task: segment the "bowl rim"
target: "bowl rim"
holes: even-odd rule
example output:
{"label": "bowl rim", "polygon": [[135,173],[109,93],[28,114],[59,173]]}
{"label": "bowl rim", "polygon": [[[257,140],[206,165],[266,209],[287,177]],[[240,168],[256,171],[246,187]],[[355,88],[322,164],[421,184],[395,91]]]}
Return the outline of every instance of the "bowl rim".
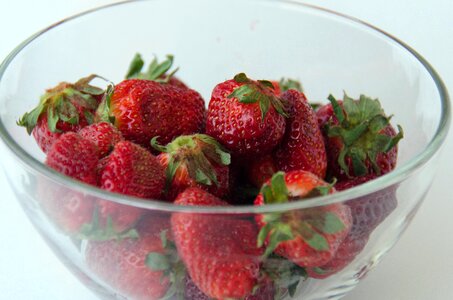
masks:
{"label": "bowl rim", "polygon": [[[260,3],[268,2],[274,4],[294,6],[304,10],[313,11],[337,20],[345,21],[371,31],[390,42],[400,46],[417,60],[433,79],[440,97],[441,105],[441,114],[438,126],[434,135],[425,148],[410,160],[399,166],[391,172],[361,185],[347,190],[324,196],[286,203],[257,206],[252,205],[215,207],[203,206],[179,206],[174,204],[152,199],[143,199],[111,192],[86,184],[63,175],[47,167],[41,162],[30,155],[16,143],[6,129],[0,117],[0,136],[7,149],[21,161],[24,165],[55,183],[88,195],[106,200],[147,209],[171,212],[206,213],[215,214],[244,214],[269,213],[320,206],[328,204],[337,203],[363,196],[386,188],[403,180],[426,163],[438,152],[446,138],[451,120],[451,110],[448,92],[445,85],[437,72],[423,56],[402,41],[381,29],[357,18],[311,4],[302,3],[296,0],[261,0]],[[61,25],[98,11],[122,5],[134,4],[138,2],[150,2],[159,0],[135,0],[129,1],[125,0],[90,9],[59,21],[39,31],[25,40],[9,53],[0,66],[0,84],[1,84],[3,76],[9,65],[18,54],[27,46],[42,35]]]}

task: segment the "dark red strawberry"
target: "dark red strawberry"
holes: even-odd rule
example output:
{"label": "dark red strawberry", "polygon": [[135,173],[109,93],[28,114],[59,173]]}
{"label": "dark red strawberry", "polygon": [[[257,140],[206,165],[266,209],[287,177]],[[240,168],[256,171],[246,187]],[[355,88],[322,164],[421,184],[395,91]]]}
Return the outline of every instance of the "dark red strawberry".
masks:
{"label": "dark red strawberry", "polygon": [[[279,255],[287,258],[302,267],[314,267],[324,265],[333,257],[340,244],[349,232],[352,220],[350,209],[342,204],[332,204],[323,206],[298,210],[282,213],[271,213],[257,216],[257,221],[261,229],[258,239],[259,245],[267,244],[266,255],[270,255],[274,251]],[[263,185],[261,192],[255,200],[255,205],[261,205],[294,201],[334,192],[334,189],[321,179],[311,173],[302,170],[285,173],[281,172],[276,173],[269,182]]]}
{"label": "dark red strawberry", "polygon": [[216,196],[223,197],[229,193],[229,172],[230,156],[217,141],[208,135],[200,134],[185,136],[180,136],[165,146],[158,145],[155,137],[151,142],[154,148],[162,153],[156,157],[166,170],[166,197],[169,201],[173,201],[179,193],[183,191],[188,187],[192,187],[196,186],[207,191]]}
{"label": "dark red strawberry", "polygon": [[247,167],[247,176],[250,182],[257,187],[260,188],[266,181],[272,177],[272,175],[278,171],[276,164],[272,155],[268,154],[266,155],[260,156],[250,161]]}
{"label": "dark red strawberry", "polygon": [[[351,210],[353,221],[350,232],[341,244],[334,257],[325,265],[307,270],[310,277],[319,278],[326,278],[340,271],[350,264],[366,245],[370,235],[373,231],[397,206],[396,192],[396,188],[393,186],[369,195],[345,202]],[[339,182],[334,186],[340,191],[351,188],[366,182],[375,178],[375,175],[370,175]]]}
{"label": "dark red strawberry", "polygon": [[166,254],[165,248],[162,244],[162,233],[165,233],[169,228],[169,224],[168,219],[156,216],[143,219],[137,226],[138,238],[127,238],[119,240],[105,241],[101,242],[97,241],[89,241],[86,248],[85,254],[86,262],[90,270],[111,287],[114,291],[123,296],[132,299],[142,300],[147,299],[158,299],[164,296],[168,291],[170,284],[170,279],[163,270],[155,270],[150,268],[147,264],[148,257],[151,252],[154,256]]}
{"label": "dark red strawberry", "polygon": [[164,170],[155,157],[148,151],[140,146],[128,141],[121,141],[115,145],[114,149],[109,156],[101,173],[101,188],[109,191],[128,195],[142,198],[157,199],[161,196],[165,183],[165,179]]}
{"label": "dark red strawberry", "polygon": [[41,98],[37,107],[23,115],[17,123],[20,126],[26,127],[28,134],[32,133],[39,146],[46,154],[51,146],[60,136],[63,132],[75,132],[92,122],[95,111],[97,109],[99,101],[105,91],[89,84],[97,75],[91,75],[81,79],[74,84],[65,82],[60,83],[55,87],[47,90]]}
{"label": "dark red strawberry", "polygon": [[92,124],[81,129],[78,133],[83,137],[93,142],[98,147],[99,153],[100,158],[107,156],[113,149],[115,145],[119,142],[123,140],[121,133],[112,124],[105,122],[101,122]]}
{"label": "dark red strawberry", "polygon": [[78,134],[73,132],[67,132],[60,137],[52,146],[48,152],[45,164],[60,173],[89,184],[96,185],[97,181],[96,175],[96,170],[98,162],[98,149],[94,143],[85,139]]}
{"label": "dark red strawberry", "polygon": [[188,87],[180,80],[173,75],[178,71],[178,68],[172,71],[170,71],[173,64],[174,57],[171,55],[166,55],[167,59],[160,64],[155,56],[153,60],[150,64],[146,72],[142,72],[144,62],[141,55],[137,53],[132,60],[127,73],[125,77],[127,79],[144,79],[151,80],[175,86],[180,88],[187,89]]}
{"label": "dark red strawberry", "polygon": [[370,174],[383,175],[394,169],[396,165],[397,155],[397,144],[403,137],[402,127],[398,126],[398,135],[390,123],[390,117],[386,116],[378,100],[362,95],[356,101],[345,94],[343,102],[338,102],[332,95],[328,96],[331,103],[319,109],[317,113],[319,125],[322,129],[325,138],[330,175],[339,179],[364,176]]}
{"label": "dark red strawberry", "polygon": [[304,170],[312,173],[323,179],[326,175],[327,163],[326,151],[322,134],[318,126],[315,112],[313,111],[304,94],[291,88],[282,94],[281,97],[287,108],[286,110],[289,116],[286,123],[286,130],[285,135],[281,143],[275,151],[275,161],[278,169],[286,172],[296,170]]}
{"label": "dark red strawberry", "polygon": [[[256,245],[257,230],[254,224],[247,220],[226,215],[213,215],[181,212],[173,214],[171,219],[172,229],[176,246],[179,254],[187,269],[188,273],[197,287],[210,298],[221,299],[231,298],[242,299],[251,294],[258,281],[260,260],[262,252]],[[188,188],[175,199],[175,205],[204,206],[224,206],[228,204],[199,188]]]}
{"label": "dark red strawberry", "polygon": [[285,118],[286,114],[280,99],[274,93],[274,89],[271,82],[262,80],[256,81],[249,79],[244,73],[240,73],[232,79],[219,84],[213,90],[208,109],[206,128],[206,133],[212,136],[228,149],[234,155],[240,156],[262,154],[268,153],[279,143],[283,136],[285,128]]}
{"label": "dark red strawberry", "polygon": [[120,130],[125,139],[129,140],[148,148],[151,148],[150,141],[153,137],[158,137],[159,143],[166,144],[170,142],[177,136],[196,133],[202,131],[204,127],[205,111],[204,102],[200,95],[195,91],[190,89],[183,89],[170,85],[148,80],[140,79],[125,80],[115,86],[113,93],[100,106],[98,113],[99,119],[106,121],[113,121],[115,126]]}

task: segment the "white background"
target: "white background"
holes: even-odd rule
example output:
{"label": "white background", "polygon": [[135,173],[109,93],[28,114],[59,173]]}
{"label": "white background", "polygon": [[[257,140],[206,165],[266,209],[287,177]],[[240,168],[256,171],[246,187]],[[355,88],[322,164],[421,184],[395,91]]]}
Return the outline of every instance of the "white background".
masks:
{"label": "white background", "polygon": [[[439,167],[437,177],[422,208],[401,240],[379,266],[352,292],[344,299],[351,300],[438,300],[453,299],[453,197],[450,189],[453,176],[453,160],[449,153],[453,153],[452,130],[444,149],[442,162]],[[0,227],[2,239],[0,243],[0,299],[63,299],[68,300],[95,299],[94,295],[78,282],[55,257],[34,229],[21,210],[6,182],[4,174],[0,172]],[[357,17],[379,27],[403,40],[421,53],[438,71],[453,94],[453,0],[388,0],[372,1],[350,0],[325,0],[311,1],[307,2]],[[0,61],[4,58],[16,45],[35,32],[63,18],[90,8],[113,2],[108,0],[42,0],[38,1],[26,0],[0,0]],[[0,160],[4,156],[0,152]]]}

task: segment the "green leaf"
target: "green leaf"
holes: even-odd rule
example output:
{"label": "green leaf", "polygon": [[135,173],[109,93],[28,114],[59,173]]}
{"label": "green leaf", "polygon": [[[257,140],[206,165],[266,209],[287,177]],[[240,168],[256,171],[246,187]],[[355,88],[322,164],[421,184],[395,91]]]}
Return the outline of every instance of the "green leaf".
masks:
{"label": "green leaf", "polygon": [[251,81],[246,75],[245,73],[238,73],[240,74],[236,74],[233,79],[238,83],[247,83]]}
{"label": "green leaf", "polygon": [[166,55],[167,59],[165,60],[160,64],[155,64],[157,65],[152,64],[148,70],[146,74],[146,79],[150,80],[154,80],[158,79],[166,73],[171,67],[173,63],[174,58],[173,55]]}
{"label": "green leaf", "polygon": [[342,108],[339,104],[338,102],[333,95],[329,95],[327,99],[331,102],[334,113],[338,120],[340,124],[344,124],[343,123],[345,120],[345,116]]}
{"label": "green leaf", "polygon": [[367,174],[367,170],[366,166],[364,162],[365,161],[367,157],[364,151],[359,148],[351,148],[349,151],[348,155],[351,157],[352,165],[355,177],[356,176],[363,176]]}
{"label": "green leaf", "polygon": [[140,54],[138,52],[134,57],[130,65],[126,75],[125,78],[128,79],[134,78],[139,75],[144,65],[144,62]]}
{"label": "green leaf", "polygon": [[168,148],[165,146],[160,145],[157,140],[159,137],[160,136],[156,136],[152,138],[150,142],[151,146],[156,150],[160,152],[167,153],[169,152]]}
{"label": "green leaf", "polygon": [[199,183],[210,186],[211,184],[212,186],[212,181],[210,179],[202,170],[198,169],[196,171],[196,175],[195,180],[198,184]]}
{"label": "green leaf", "polygon": [[293,79],[287,78],[281,78],[280,82],[279,80],[279,85],[282,92],[284,92],[290,89],[293,89],[298,91],[303,92],[303,88],[302,85],[299,81]]}
{"label": "green leaf", "polygon": [[264,184],[262,187],[260,192],[263,196],[264,202],[265,204],[269,204],[274,203],[274,199],[272,189],[268,184]]}
{"label": "green leaf", "polygon": [[43,111],[47,110],[47,105],[46,101],[41,100],[38,106],[31,111],[26,113],[21,117],[17,123],[17,125],[24,127],[26,127],[28,135],[29,134],[30,135],[37,123],[39,118]]}
{"label": "green leaf", "polygon": [[389,151],[398,144],[400,140],[404,137],[404,133],[402,127],[399,125],[397,125],[398,130],[398,134],[392,138],[386,149],[382,150],[385,152],[387,152]]}
{"label": "green leaf", "polygon": [[110,107],[111,105],[111,98],[114,92],[114,85],[109,85],[107,88],[103,98],[96,111],[95,120],[97,122],[107,122],[113,124],[115,123],[115,117],[111,115]]}
{"label": "green leaf", "polygon": [[337,215],[331,212],[326,212],[324,216],[324,225],[322,229],[322,232],[329,234],[333,234],[341,231],[345,229],[345,225]]}
{"label": "green leaf", "polygon": [[273,86],[272,82],[271,82],[267,80],[258,80],[258,83],[265,87],[270,89],[273,90],[274,90],[274,86]]}
{"label": "green leaf", "polygon": [[47,117],[48,127],[51,132],[61,132],[56,127],[58,120],[59,120],[58,115],[55,114],[54,109],[50,106],[48,106],[47,111]]}
{"label": "green leaf", "polygon": [[289,226],[289,225],[280,223],[271,233],[269,237],[269,242],[265,251],[263,255],[263,259],[269,256],[278,246],[281,242],[283,242],[294,239],[294,237]]}
{"label": "green leaf", "polygon": [[325,251],[329,250],[329,246],[327,240],[321,235],[313,231],[312,236],[308,238],[305,238],[305,240],[309,246],[318,251]]}
{"label": "green leaf", "polygon": [[286,184],[285,177],[285,173],[280,171],[274,174],[271,179],[271,183],[273,198],[273,203],[283,203],[288,202],[288,198],[289,194]]}
{"label": "green leaf", "polygon": [[258,234],[257,241],[257,247],[260,248],[264,245],[266,239],[272,229],[272,224],[268,223],[262,227]]}
{"label": "green leaf", "polygon": [[245,84],[243,85],[238,87],[233,90],[233,92],[228,95],[227,98],[237,98],[239,102],[244,103],[254,103],[258,101],[259,100],[255,97],[246,97],[251,94],[256,91],[255,90],[251,85]]}
{"label": "green leaf", "polygon": [[179,161],[175,161],[173,157],[174,156],[171,156],[166,169],[166,181],[164,193],[167,194],[170,188],[177,170],[181,164],[181,162]]}
{"label": "green leaf", "polygon": [[369,130],[374,133],[378,133],[387,126],[388,126],[389,122],[389,118],[388,118],[383,115],[378,115],[374,117],[373,117],[370,122],[368,126]]}
{"label": "green leaf", "polygon": [[270,103],[270,102],[266,100],[262,100],[259,102],[261,113],[261,122],[264,122],[266,116],[269,109]]}
{"label": "green leaf", "polygon": [[170,265],[166,256],[160,253],[156,252],[149,252],[145,260],[145,263],[151,270],[156,271],[162,271],[170,269]]}

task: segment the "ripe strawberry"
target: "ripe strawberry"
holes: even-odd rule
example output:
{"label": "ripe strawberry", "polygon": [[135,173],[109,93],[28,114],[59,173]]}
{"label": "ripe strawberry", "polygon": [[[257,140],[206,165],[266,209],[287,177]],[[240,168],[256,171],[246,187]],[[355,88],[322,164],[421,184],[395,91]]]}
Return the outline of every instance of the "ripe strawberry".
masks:
{"label": "ripe strawberry", "polygon": [[202,131],[204,126],[205,112],[204,102],[200,95],[195,91],[190,89],[183,89],[170,85],[143,79],[130,79],[123,81],[114,87],[113,91],[100,106],[97,113],[100,120],[109,121],[113,120],[114,124],[121,132],[125,139],[132,141],[145,147],[151,148],[150,141],[153,137],[158,137],[159,143],[166,144],[172,141],[175,137],[186,134],[192,134]]}
{"label": "ripe strawberry", "polygon": [[[373,231],[397,206],[397,201],[395,193],[395,187],[391,187],[366,196],[345,202],[351,210],[353,220],[350,232],[341,244],[334,257],[325,265],[307,270],[310,277],[318,278],[322,279],[330,276],[340,271],[350,264],[354,259],[363,249],[366,245],[370,235]],[[339,182],[335,185],[336,189],[340,191],[354,187],[375,178],[375,175],[369,175]]]}
{"label": "ripe strawberry", "polygon": [[89,196],[66,188],[47,180],[39,181],[37,197],[42,210],[47,216],[56,226],[60,230],[67,234],[73,235],[78,233],[85,224],[89,224],[92,220],[93,214],[95,207],[96,200]]}
{"label": "ripe strawberry", "polygon": [[115,145],[114,149],[108,157],[104,167],[101,173],[101,188],[109,191],[128,195],[143,198],[149,198],[158,199],[163,191],[165,182],[164,170],[155,157],[145,149],[129,141],[121,141]]}
{"label": "ripe strawberry", "polygon": [[81,79],[73,84],[65,82],[60,83],[55,87],[47,90],[41,99],[37,107],[23,115],[17,123],[20,126],[26,127],[28,134],[32,133],[39,147],[46,153],[57,139],[65,132],[76,132],[81,128],[92,122],[94,113],[104,92],[102,89],[90,85],[90,83],[97,75],[91,75]]}
{"label": "ripe strawberry", "polygon": [[[186,267],[189,274],[196,286],[209,297],[217,299],[236,298],[244,298],[251,294],[259,276],[259,267],[262,251],[256,247],[256,241],[257,231],[254,224],[247,220],[226,215],[212,215],[180,212],[172,215],[171,222],[175,243],[179,254]],[[192,205],[225,206],[227,203],[198,188],[188,188],[175,199],[175,205]]]}
{"label": "ripe strawberry", "polygon": [[82,137],[91,141],[98,147],[99,153],[100,158],[107,156],[113,149],[115,145],[119,142],[123,140],[121,133],[111,124],[106,122],[101,122],[92,124],[83,128],[78,132]]}
{"label": "ripe strawberry", "polygon": [[240,156],[262,154],[269,153],[279,142],[283,136],[285,128],[285,113],[281,101],[274,93],[272,82],[262,80],[256,81],[249,79],[243,72],[235,76],[233,80],[228,80],[217,85],[213,90],[208,109],[206,128],[206,133],[217,140],[235,155]]}
{"label": "ripe strawberry", "polygon": [[64,134],[53,144],[48,153],[45,163],[50,167],[58,172],[88,184],[96,185],[97,181],[96,174],[96,169],[98,162],[98,147],[92,142],[85,139],[78,134],[73,132],[68,132]]}
{"label": "ripe strawberry", "polygon": [[166,276],[164,271],[151,269],[147,264],[149,253],[165,255],[165,249],[162,243],[162,233],[169,229],[169,224],[168,219],[161,217],[154,216],[143,219],[137,226],[137,231],[140,238],[127,238],[116,241],[89,241],[86,248],[85,254],[86,262],[90,270],[106,283],[111,286],[113,290],[125,297],[138,300],[145,299],[158,299],[164,296],[169,288],[170,284],[170,278]]}
{"label": "ripe strawberry", "polygon": [[[282,213],[271,213],[257,216],[257,222],[261,228],[258,239],[259,245],[267,244],[265,255],[269,255],[274,251],[279,255],[287,258],[302,267],[313,267],[320,266],[328,262],[333,256],[350,229],[352,220],[349,208],[342,204],[333,204],[323,206],[298,210]],[[261,192],[255,200],[255,205],[262,205],[274,203],[282,203],[334,192],[334,189],[321,179],[311,173],[301,170],[286,173],[278,172],[262,187]]]}
{"label": "ripe strawberry", "polygon": [[343,102],[339,102],[330,94],[329,99],[332,103],[320,108],[317,113],[318,121],[325,137],[329,169],[332,176],[341,179],[364,176],[368,174],[382,175],[389,172],[395,168],[397,157],[397,144],[403,137],[402,127],[398,126],[399,131],[398,135],[390,123],[390,117],[386,116],[378,100],[361,95],[359,100],[354,100],[345,94]]}
{"label": "ripe strawberry", "polygon": [[[261,285],[254,293],[245,297],[244,300],[273,300],[279,298],[275,298],[275,287],[271,281],[267,281]],[[189,276],[186,276],[184,284],[185,285],[184,298],[186,300],[207,300],[211,299],[200,290],[195,284]]]}
{"label": "ripe strawberry", "polygon": [[169,201],[173,201],[179,193],[183,191],[188,187],[198,187],[207,191],[219,197],[223,197],[229,193],[229,171],[230,157],[229,153],[225,152],[222,147],[216,140],[209,136],[202,134],[196,134],[187,136],[180,136],[165,146],[158,145],[155,137],[151,142],[152,146],[157,150],[163,152],[156,157],[160,163],[166,170],[166,197]]}
{"label": "ripe strawberry", "polygon": [[266,181],[272,177],[272,175],[278,171],[276,164],[272,155],[268,154],[266,155],[260,156],[254,159],[252,159],[247,167],[247,177],[251,183],[257,187],[261,187]]}
{"label": "ripe strawberry", "polygon": [[144,61],[138,52],[134,57],[130,65],[127,73],[125,77],[127,79],[144,79],[156,81],[169,84],[180,88],[187,89],[188,87],[180,80],[174,77],[174,74],[177,72],[178,68],[177,68],[169,73],[168,72],[171,68],[173,64],[173,55],[167,55],[167,59],[163,62],[159,64],[156,57],[153,60],[149,66],[147,71],[144,74],[142,71],[144,65]]}
{"label": "ripe strawberry", "polygon": [[313,111],[304,94],[293,89],[290,89],[282,94],[281,97],[286,105],[289,116],[286,123],[286,130],[285,135],[281,143],[275,151],[275,161],[278,169],[286,172],[296,170],[304,170],[312,173],[321,178],[325,177],[327,165],[326,151],[322,134],[318,126],[315,112]]}
{"label": "ripe strawberry", "polygon": [[[155,157],[145,149],[128,141],[121,141],[115,145],[114,149],[111,154],[107,157],[103,168],[100,172],[100,187],[109,191],[142,198],[155,199],[159,199],[164,188],[165,180],[164,170]],[[100,224],[105,226],[110,217],[114,231],[121,232],[130,228],[138,221],[143,214],[144,210],[140,208],[99,199],[98,204],[99,206]]]}

